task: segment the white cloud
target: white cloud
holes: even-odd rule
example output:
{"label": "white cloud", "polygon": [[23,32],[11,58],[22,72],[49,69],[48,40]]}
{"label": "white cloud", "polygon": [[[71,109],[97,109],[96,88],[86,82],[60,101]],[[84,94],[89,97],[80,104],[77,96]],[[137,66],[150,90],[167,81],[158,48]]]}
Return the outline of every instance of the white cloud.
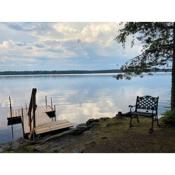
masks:
{"label": "white cloud", "polygon": [[77,32],[77,30],[67,23],[57,23],[53,25],[53,28],[58,32],[65,34],[71,34]]}
{"label": "white cloud", "polygon": [[6,49],[11,49],[11,48],[13,45],[13,41],[9,40],[11,41],[4,41],[0,43],[0,49],[3,49],[1,50]]}
{"label": "white cloud", "polygon": [[115,36],[113,36],[115,29],[116,31],[117,25],[114,23],[98,23],[96,24],[90,24],[84,27],[81,32],[81,39],[86,42],[96,42],[100,41],[104,39],[108,36],[108,40],[112,38],[113,40]]}
{"label": "white cloud", "polygon": [[56,31],[51,33],[47,32],[44,35],[39,33],[34,32],[33,35],[35,35],[41,42],[43,41],[52,40],[61,41],[59,42],[66,41],[74,40],[76,41],[78,40],[82,42],[89,43],[95,43],[101,45],[102,47],[106,47],[111,45],[112,44],[117,32],[117,29],[119,29],[119,24],[115,23],[53,23],[52,25],[48,25]]}
{"label": "white cloud", "polygon": [[[26,59],[26,61],[31,60],[33,61],[38,59],[45,58],[51,59],[78,58],[82,60],[99,58],[100,57],[104,57],[108,59],[112,57],[116,57],[116,65],[117,63],[117,57],[122,58],[132,58],[138,54],[141,48],[139,44],[132,48],[127,45],[126,49],[123,49],[121,45],[117,43],[114,39],[118,33],[121,26],[117,23],[112,23],[99,22],[95,23],[6,23],[6,30],[4,23],[0,23],[0,32],[3,26],[3,37],[0,36],[0,59],[4,61],[13,60]],[[7,31],[7,33],[4,32]]]}

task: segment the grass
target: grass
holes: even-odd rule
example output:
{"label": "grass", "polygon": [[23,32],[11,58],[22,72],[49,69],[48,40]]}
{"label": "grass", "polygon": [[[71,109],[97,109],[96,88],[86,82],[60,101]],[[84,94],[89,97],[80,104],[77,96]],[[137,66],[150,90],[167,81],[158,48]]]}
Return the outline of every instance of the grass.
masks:
{"label": "grass", "polygon": [[115,118],[110,118],[108,119],[101,119],[94,125],[90,129],[85,131],[81,134],[77,135],[67,134],[61,137],[56,136],[51,139],[44,142],[40,141],[32,144],[28,142],[23,141],[20,143],[16,143],[12,146],[7,146],[3,152],[41,152],[48,153],[46,152],[59,153],[119,153],[168,153],[175,152],[175,128],[171,127],[165,127],[157,128],[155,122],[155,131],[151,134],[148,132],[151,125],[151,119],[141,118],[139,125],[134,119],[134,127],[129,128],[129,119],[126,118],[118,120]]}

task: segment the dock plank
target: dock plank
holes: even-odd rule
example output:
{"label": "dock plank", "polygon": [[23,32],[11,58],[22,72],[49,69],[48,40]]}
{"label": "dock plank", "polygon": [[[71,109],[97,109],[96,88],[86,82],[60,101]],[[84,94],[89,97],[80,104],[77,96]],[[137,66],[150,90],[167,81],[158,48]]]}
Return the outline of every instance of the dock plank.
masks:
{"label": "dock plank", "polygon": [[[49,109],[49,112],[51,108],[44,109],[46,108],[42,106],[38,107],[37,106],[36,113],[36,127],[43,124],[48,123],[50,123],[52,121],[46,113]],[[24,130],[26,134],[29,133],[30,133],[29,121],[27,111],[25,111],[24,116]]]}
{"label": "dock plank", "polygon": [[70,122],[66,120],[61,120],[63,121],[59,120],[61,121],[55,121],[48,123],[46,123],[42,125],[36,127],[35,129],[35,133],[37,134],[41,134],[49,132],[58,130],[66,128],[69,128],[73,126]]}
{"label": "dock plank", "polygon": [[[69,128],[73,126],[69,121],[65,120],[60,120],[54,121],[47,115],[47,111],[48,112],[54,111],[53,110],[51,106],[38,106],[36,109],[36,126],[35,131],[36,135],[38,134],[42,134],[44,133],[53,131],[66,128]],[[25,108],[23,111],[23,120],[24,130],[24,134],[29,134],[30,132],[29,120],[28,113],[28,112]],[[21,116],[22,112],[21,109],[17,109],[15,110],[14,111],[14,118],[16,114],[17,115]]]}

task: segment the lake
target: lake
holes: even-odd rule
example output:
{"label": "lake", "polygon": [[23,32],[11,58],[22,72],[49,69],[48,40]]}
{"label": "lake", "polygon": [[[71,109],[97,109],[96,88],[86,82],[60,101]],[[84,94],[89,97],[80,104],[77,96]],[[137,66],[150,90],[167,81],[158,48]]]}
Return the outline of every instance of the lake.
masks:
{"label": "lake", "polygon": [[[56,106],[57,112],[57,119],[66,119],[74,123],[75,125],[86,121],[91,118],[112,117],[119,111],[128,112],[128,104],[135,104],[136,96],[150,95],[155,96],[159,96],[160,100],[159,105],[159,116],[169,107],[170,103],[171,81],[171,77],[170,73],[157,73],[153,75],[145,75],[143,78],[137,77],[130,80],[116,80],[112,74],[86,75],[53,75],[19,76],[0,76],[0,85],[1,89],[0,96],[0,143],[4,143],[11,140],[11,127],[7,127],[7,116],[9,116],[9,106],[8,97],[11,96],[14,108],[17,108],[29,103],[32,88],[37,88],[37,105],[45,105],[45,96],[48,96],[48,103],[50,102],[50,98],[52,98],[53,102]],[[14,125],[14,137],[19,139],[22,135],[21,125]]]}

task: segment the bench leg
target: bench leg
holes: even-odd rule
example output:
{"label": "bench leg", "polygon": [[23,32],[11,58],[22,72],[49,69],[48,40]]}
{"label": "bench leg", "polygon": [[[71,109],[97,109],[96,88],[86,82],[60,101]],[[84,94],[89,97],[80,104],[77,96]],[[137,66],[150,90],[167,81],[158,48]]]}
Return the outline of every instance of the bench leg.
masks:
{"label": "bench leg", "polygon": [[156,118],[157,126],[160,127],[159,121],[157,116]]}
{"label": "bench leg", "polygon": [[141,123],[140,122],[138,115],[136,116],[137,120],[137,123]]}
{"label": "bench leg", "polygon": [[130,128],[133,127],[132,122],[132,118],[133,118],[131,114],[130,119],[130,125],[129,126]]}
{"label": "bench leg", "polygon": [[149,131],[150,134],[153,133],[154,129],[153,130],[154,126],[154,117],[152,117],[152,121],[150,130]]}

